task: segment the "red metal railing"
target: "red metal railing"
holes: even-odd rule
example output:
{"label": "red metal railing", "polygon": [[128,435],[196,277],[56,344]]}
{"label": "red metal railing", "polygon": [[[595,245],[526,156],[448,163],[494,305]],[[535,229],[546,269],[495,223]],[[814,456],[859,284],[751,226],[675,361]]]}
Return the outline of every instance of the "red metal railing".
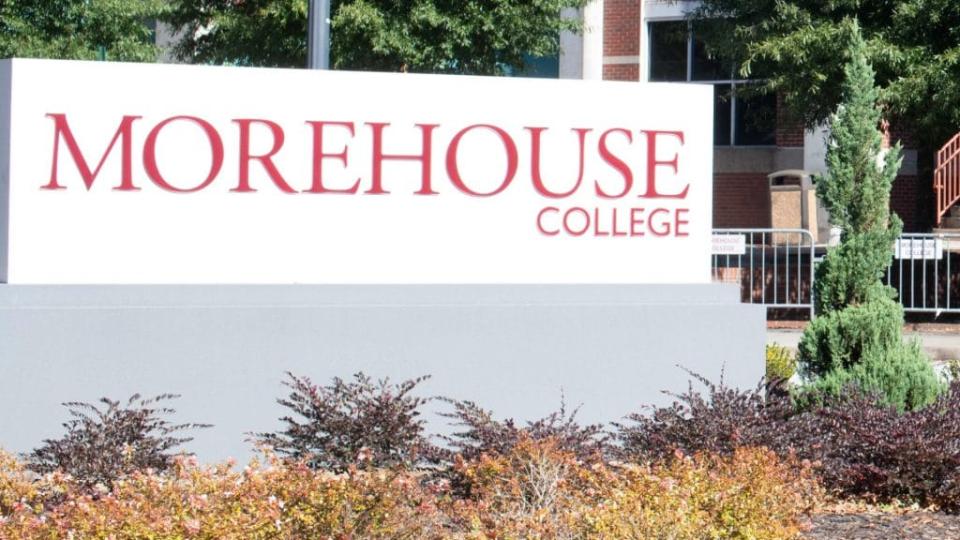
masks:
{"label": "red metal railing", "polygon": [[934,184],[937,201],[937,210],[936,223],[938,227],[941,225],[943,217],[949,212],[950,208],[960,201],[960,132],[941,148],[937,154]]}

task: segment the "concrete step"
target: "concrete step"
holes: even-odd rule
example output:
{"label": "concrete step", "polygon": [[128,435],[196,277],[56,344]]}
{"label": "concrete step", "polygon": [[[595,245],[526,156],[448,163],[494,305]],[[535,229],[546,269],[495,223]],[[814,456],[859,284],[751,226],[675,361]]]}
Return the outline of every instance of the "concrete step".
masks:
{"label": "concrete step", "polygon": [[952,229],[960,229],[960,216],[947,215],[943,219],[941,223],[941,228]]}

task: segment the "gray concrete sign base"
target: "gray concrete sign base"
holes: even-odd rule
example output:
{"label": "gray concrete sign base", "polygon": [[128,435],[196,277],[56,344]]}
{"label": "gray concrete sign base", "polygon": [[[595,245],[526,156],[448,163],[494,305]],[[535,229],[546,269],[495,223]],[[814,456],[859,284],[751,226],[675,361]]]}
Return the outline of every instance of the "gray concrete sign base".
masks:
{"label": "gray concrete sign base", "polygon": [[[501,418],[535,419],[558,408],[562,394],[571,408],[583,404],[578,417],[584,422],[613,422],[646,404],[671,402],[661,391],[684,391],[690,378],[678,365],[718,381],[723,370],[728,384],[751,388],[759,382],[764,370],[765,312],[762,307],[740,304],[737,286],[715,284],[690,286],[468,286],[0,286],[0,447],[20,453],[62,433],[61,423],[69,418],[60,402],[171,392],[181,394],[173,421],[214,423],[214,428],[197,432],[188,449],[205,461],[250,455],[246,433],[279,429],[278,418],[286,412],[275,401],[285,395],[284,373],[289,371],[325,385],[333,376],[348,377],[357,371],[395,381],[431,374],[418,393],[473,400]],[[446,405],[433,401],[426,417],[433,433],[451,430],[435,413]]]}

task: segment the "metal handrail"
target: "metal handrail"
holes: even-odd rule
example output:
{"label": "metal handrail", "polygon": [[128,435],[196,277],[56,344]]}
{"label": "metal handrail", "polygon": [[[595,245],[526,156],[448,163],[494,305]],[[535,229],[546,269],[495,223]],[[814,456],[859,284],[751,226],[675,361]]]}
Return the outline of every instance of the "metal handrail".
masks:
{"label": "metal handrail", "polygon": [[938,151],[936,167],[934,175],[934,185],[936,193],[937,205],[936,225],[940,227],[943,218],[953,205],[960,201],[960,133],[958,133]]}

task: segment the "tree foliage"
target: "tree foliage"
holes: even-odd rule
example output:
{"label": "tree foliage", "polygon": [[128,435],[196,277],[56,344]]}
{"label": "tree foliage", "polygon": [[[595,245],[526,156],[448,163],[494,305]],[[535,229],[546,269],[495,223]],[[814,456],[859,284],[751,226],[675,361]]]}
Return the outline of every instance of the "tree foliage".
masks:
{"label": "tree foliage", "polygon": [[902,229],[902,222],[888,210],[890,189],[900,167],[901,153],[899,145],[884,154],[879,126],[881,118],[873,70],[867,59],[866,47],[854,23],[848,63],[844,70],[843,99],[830,124],[831,132],[826,159],[828,174],[817,181],[817,193],[830,213],[832,223],[844,231],[840,245],[829,252],[817,268],[815,280],[815,307],[818,318],[809,325],[800,344],[799,359],[803,373],[816,379],[815,388],[836,395],[849,385],[882,395],[888,403],[899,408],[917,408],[935,399],[942,388],[929,362],[916,344],[905,346],[902,340],[903,309],[894,299],[894,291],[881,283],[881,277],[893,257],[892,248]]}
{"label": "tree foliage", "polygon": [[848,45],[856,38],[850,21],[856,21],[865,40],[864,53],[876,70],[880,99],[890,119],[911,125],[926,148],[939,146],[960,127],[960,12],[960,4],[954,0],[704,0],[695,16],[720,19],[709,39],[712,52],[736,60],[741,75],[767,79],[766,90],[780,92],[788,108],[809,127],[828,119],[841,99],[844,66],[850,59]]}
{"label": "tree foliage", "polygon": [[0,5],[0,57],[27,57],[93,60],[105,55],[107,59],[125,61],[155,61],[159,52],[154,43],[154,35],[150,23],[165,11],[165,0],[4,0]]}
{"label": "tree foliage", "polygon": [[[454,0],[333,0],[331,11],[331,65],[338,69],[479,74],[498,74],[524,68],[526,56],[547,56],[558,52],[560,30],[578,30],[579,21],[561,17],[562,8],[582,6],[586,0],[483,0],[467,2]],[[308,0],[172,0],[168,21],[184,33],[177,50],[180,57],[190,62],[283,67],[302,67],[306,62]]]}

